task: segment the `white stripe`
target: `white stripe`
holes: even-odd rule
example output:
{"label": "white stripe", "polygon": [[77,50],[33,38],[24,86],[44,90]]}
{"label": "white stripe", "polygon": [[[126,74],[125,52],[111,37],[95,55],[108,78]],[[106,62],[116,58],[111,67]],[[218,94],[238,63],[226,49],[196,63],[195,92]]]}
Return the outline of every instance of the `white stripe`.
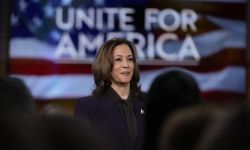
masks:
{"label": "white stripe", "polygon": [[56,47],[54,46],[41,41],[34,38],[12,38],[10,41],[10,57],[13,58],[25,58],[42,59],[51,60],[51,61],[55,60],[55,51]]}
{"label": "white stripe", "polygon": [[[83,96],[90,95],[92,90],[94,89],[94,85],[93,78],[91,74],[83,75],[70,74],[68,75],[58,75],[40,76],[18,75],[14,75],[21,78],[22,78],[25,82],[31,91],[34,97],[37,98],[47,99],[56,98],[66,98],[79,97]],[[244,93],[246,89],[245,87],[246,79],[246,70],[242,67],[228,67],[220,71],[205,73],[201,73],[186,71],[193,75],[197,81],[202,91],[216,91],[233,92]],[[163,72],[174,68],[168,68],[164,69],[157,70],[144,72],[141,73],[141,82],[142,90],[145,91],[149,90],[150,85],[155,77]]]}
{"label": "white stripe", "polygon": [[247,35],[245,34],[247,29],[246,26],[246,21],[242,21],[227,19],[219,17],[211,16],[207,16],[207,19],[223,28],[223,29],[230,30],[230,31],[238,33],[245,37]]}
{"label": "white stripe", "polygon": [[85,75],[67,74],[69,75],[53,75],[45,76],[25,75],[12,75],[18,77],[19,77],[24,80],[26,84],[31,91],[32,95],[36,98],[48,99],[57,98],[71,98],[84,96],[89,95],[94,88],[94,83],[92,75],[89,74]]}
{"label": "white stripe", "polygon": [[210,72],[202,73],[193,72],[179,68],[169,68],[156,70],[152,71],[144,72],[141,75],[141,82],[142,88],[145,92],[149,89],[152,82],[156,76],[162,73],[171,69],[180,69],[185,71],[193,75],[199,86],[202,91],[222,91],[235,92],[244,93],[246,88],[245,86],[246,80],[246,69],[242,67],[238,67],[234,66],[236,67],[227,67],[222,70],[214,72]]}

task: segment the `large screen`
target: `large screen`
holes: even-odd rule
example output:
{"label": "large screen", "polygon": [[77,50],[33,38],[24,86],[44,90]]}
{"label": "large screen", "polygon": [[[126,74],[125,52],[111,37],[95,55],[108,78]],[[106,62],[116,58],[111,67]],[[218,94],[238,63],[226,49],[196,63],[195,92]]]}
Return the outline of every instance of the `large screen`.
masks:
{"label": "large screen", "polygon": [[229,0],[218,1],[206,0],[188,0],[183,1],[179,0],[172,1],[158,0],[118,0],[114,1],[98,0],[14,0],[12,9],[11,24],[10,56],[11,60],[10,71],[11,75],[22,78],[31,90],[33,95],[37,99],[45,100],[52,99],[68,99],[89,95],[94,88],[93,75],[91,71],[91,65],[93,62],[99,46],[108,39],[115,37],[120,37],[128,39],[135,43],[137,50],[137,57],[141,74],[141,78],[140,82],[142,90],[146,92],[156,76],[170,69],[181,69],[193,75],[197,81],[204,97],[208,99],[225,99],[229,98],[244,99],[246,96],[246,67],[247,63],[246,58],[246,12],[247,6],[246,1],[242,0],[235,1]]}

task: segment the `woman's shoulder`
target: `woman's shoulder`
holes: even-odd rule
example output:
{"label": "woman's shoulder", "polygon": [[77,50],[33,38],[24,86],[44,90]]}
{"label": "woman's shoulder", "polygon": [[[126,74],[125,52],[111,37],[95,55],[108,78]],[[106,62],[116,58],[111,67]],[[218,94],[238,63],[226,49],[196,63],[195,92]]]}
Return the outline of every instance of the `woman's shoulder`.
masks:
{"label": "woman's shoulder", "polygon": [[91,95],[92,96],[87,96],[76,99],[75,108],[75,113],[78,114],[83,114],[81,113],[89,111],[91,110],[99,104],[96,101],[95,97]]}
{"label": "woman's shoulder", "polygon": [[77,99],[76,100],[76,104],[88,104],[92,103],[97,99],[92,95],[88,96],[81,97]]}
{"label": "woman's shoulder", "polygon": [[103,96],[89,95],[90,96],[81,97],[76,100],[76,104],[79,105],[98,105],[100,102],[101,101],[106,98]]}
{"label": "woman's shoulder", "polygon": [[78,98],[77,101],[84,101],[82,100],[87,101],[93,99],[93,95],[88,95],[90,96],[86,96]]}

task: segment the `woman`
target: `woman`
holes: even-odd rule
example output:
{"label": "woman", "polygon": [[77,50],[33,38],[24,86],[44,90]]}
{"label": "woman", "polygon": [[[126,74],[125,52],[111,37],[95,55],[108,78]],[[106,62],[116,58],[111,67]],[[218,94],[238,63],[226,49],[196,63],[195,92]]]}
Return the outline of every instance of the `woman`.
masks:
{"label": "woman", "polygon": [[82,99],[77,100],[75,110],[75,115],[87,118],[97,129],[104,137],[113,150],[137,150],[141,149],[144,133],[144,122],[143,117],[144,113],[143,108],[144,100],[143,95],[138,84],[140,77],[138,67],[136,63],[135,47],[133,43],[124,39],[114,38],[104,43],[99,50],[95,62],[92,67],[93,71],[96,88],[93,91],[91,96],[80,98]]}

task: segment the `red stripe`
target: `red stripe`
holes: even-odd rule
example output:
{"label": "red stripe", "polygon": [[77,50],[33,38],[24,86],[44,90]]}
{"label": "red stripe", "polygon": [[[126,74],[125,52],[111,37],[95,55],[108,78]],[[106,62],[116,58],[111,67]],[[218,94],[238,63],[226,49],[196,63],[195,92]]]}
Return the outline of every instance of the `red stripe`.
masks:
{"label": "red stripe", "polygon": [[231,101],[232,102],[242,102],[247,100],[246,97],[247,97],[246,93],[227,92],[219,91],[204,91],[202,94],[202,95],[205,100],[205,101],[209,102],[220,103],[225,103],[225,102],[227,103]]}
{"label": "red stripe", "polygon": [[247,64],[247,60],[246,49],[238,49],[228,48],[221,51],[220,51],[214,55],[212,55],[206,58],[203,58],[200,63],[201,66],[211,66],[220,64],[223,65],[240,65],[245,66]]}
{"label": "red stripe", "polygon": [[14,74],[33,75],[41,75],[60,74],[74,74],[91,73],[91,64],[58,64],[48,60],[40,59],[12,59],[11,61],[10,74]]}

